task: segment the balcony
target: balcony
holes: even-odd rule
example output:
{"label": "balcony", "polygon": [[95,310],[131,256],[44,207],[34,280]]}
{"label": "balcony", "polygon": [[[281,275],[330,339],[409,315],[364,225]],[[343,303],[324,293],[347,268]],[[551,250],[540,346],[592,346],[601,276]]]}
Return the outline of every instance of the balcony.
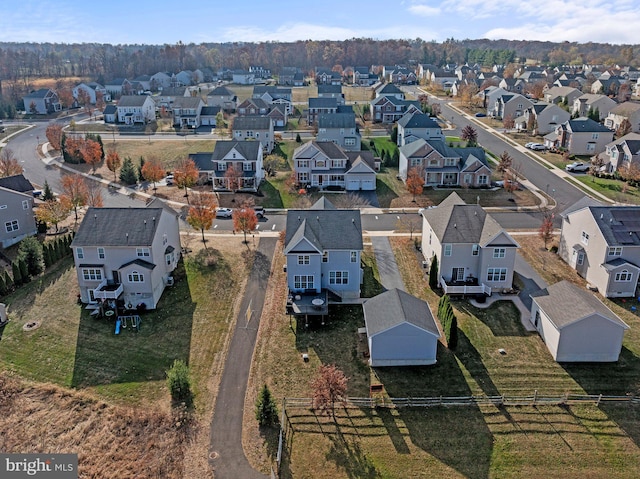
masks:
{"label": "balcony", "polygon": [[93,294],[95,299],[100,299],[104,300],[111,299],[117,299],[123,292],[123,287],[122,283],[115,284],[109,282],[105,279],[93,290]]}
{"label": "balcony", "polygon": [[447,281],[442,277],[440,277],[440,283],[445,294],[468,295],[475,295],[484,294],[491,297],[492,288],[482,283],[480,285],[477,278],[471,278],[461,281]]}

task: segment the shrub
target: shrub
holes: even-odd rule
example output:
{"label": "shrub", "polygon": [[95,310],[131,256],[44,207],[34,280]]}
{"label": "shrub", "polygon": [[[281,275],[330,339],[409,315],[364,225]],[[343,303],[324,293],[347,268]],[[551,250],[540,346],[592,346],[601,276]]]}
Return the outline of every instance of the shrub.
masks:
{"label": "shrub", "polygon": [[429,274],[429,285],[432,290],[436,290],[438,287],[438,261],[436,256],[434,255],[432,258]]}
{"label": "shrub", "polygon": [[22,285],[23,281],[18,261],[13,261],[12,264],[13,284],[16,286]]}
{"label": "shrub", "polygon": [[275,425],[278,421],[278,413],[275,401],[266,383],[262,388],[256,400],[255,409],[255,417],[261,427],[266,427]]}
{"label": "shrub", "polygon": [[171,397],[174,402],[183,402],[189,406],[192,402],[192,393],[190,388],[189,369],[185,362],[181,360],[174,360],[172,367],[166,372],[167,376],[167,384],[170,391]]}

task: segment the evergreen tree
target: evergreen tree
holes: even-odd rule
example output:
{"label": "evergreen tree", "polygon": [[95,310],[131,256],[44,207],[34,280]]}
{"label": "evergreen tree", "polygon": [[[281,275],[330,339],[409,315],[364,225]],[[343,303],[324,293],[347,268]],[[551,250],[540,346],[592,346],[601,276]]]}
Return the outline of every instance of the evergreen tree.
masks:
{"label": "evergreen tree", "polygon": [[42,201],[47,201],[55,199],[53,192],[50,187],[47,180],[45,180],[43,188]]}
{"label": "evergreen tree", "polygon": [[4,276],[2,275],[0,275],[0,296],[5,296],[8,292],[8,290],[4,281]]}
{"label": "evergreen tree", "polygon": [[431,262],[429,274],[429,285],[432,290],[436,290],[439,284],[438,277],[439,272],[438,269],[438,261],[437,256],[434,255]]}
{"label": "evergreen tree", "polygon": [[26,263],[28,275],[32,276],[36,276],[40,274],[44,271],[44,257],[42,244],[34,237],[28,237],[21,241],[19,248],[19,257],[24,259]]}
{"label": "evergreen tree", "polygon": [[52,261],[50,247],[49,248],[49,243],[45,243],[43,246],[43,256],[45,267],[45,269],[50,267],[53,263]]}
{"label": "evergreen tree", "polygon": [[174,402],[183,402],[190,407],[193,397],[190,387],[189,368],[183,360],[174,360],[172,367],[166,372],[167,378],[167,384],[170,391],[171,397]]}
{"label": "evergreen tree", "polygon": [[275,401],[266,383],[261,390],[256,401],[255,408],[255,417],[261,427],[266,427],[274,425],[278,422],[278,413]]}
{"label": "evergreen tree", "polygon": [[4,283],[8,291],[9,292],[13,290],[14,286],[14,282],[9,273],[6,269],[4,272]]}
{"label": "evergreen tree", "polygon": [[21,273],[18,261],[12,261],[12,266],[13,282],[16,287],[22,284],[23,282]]}
{"label": "evergreen tree", "polygon": [[127,185],[132,185],[137,183],[138,177],[134,168],[131,158],[125,157],[122,164],[120,171],[119,177],[122,182]]}
{"label": "evergreen tree", "polygon": [[397,144],[398,130],[397,124],[394,124],[391,134],[391,141],[395,144]]}
{"label": "evergreen tree", "polygon": [[19,257],[18,260],[18,264],[23,283],[28,283],[31,279],[29,273],[27,262],[25,257]]}
{"label": "evergreen tree", "polygon": [[447,338],[447,342],[449,349],[453,350],[457,347],[458,337],[457,319],[455,315],[454,315],[451,320],[449,332],[449,337]]}
{"label": "evergreen tree", "polygon": [[144,158],[141,156],[140,155],[139,167],[138,165],[137,173],[137,177],[142,179],[144,176],[142,172],[145,162]]}
{"label": "evergreen tree", "polygon": [[397,167],[399,166],[399,151],[396,147],[396,149],[394,149],[392,159],[392,166]]}
{"label": "evergreen tree", "polygon": [[296,136],[296,143],[300,143],[302,142],[301,137],[299,133],[297,133]]}

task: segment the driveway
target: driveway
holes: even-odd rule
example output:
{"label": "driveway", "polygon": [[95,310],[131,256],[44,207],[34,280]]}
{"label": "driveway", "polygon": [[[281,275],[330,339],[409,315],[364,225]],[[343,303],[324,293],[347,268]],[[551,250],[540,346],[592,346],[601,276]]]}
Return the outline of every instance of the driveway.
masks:
{"label": "driveway", "polygon": [[265,292],[270,275],[272,261],[278,237],[261,237],[259,243],[254,262],[239,311],[235,329],[229,348],[214,411],[210,435],[210,464],[217,479],[264,479],[268,477],[253,469],[246,458],[242,444],[242,430],[244,403],[251,363],[264,301]]}
{"label": "driveway", "polygon": [[399,271],[397,263],[389,241],[388,237],[375,236],[371,238],[381,282],[383,286],[387,291],[395,288],[405,291],[405,287]]}

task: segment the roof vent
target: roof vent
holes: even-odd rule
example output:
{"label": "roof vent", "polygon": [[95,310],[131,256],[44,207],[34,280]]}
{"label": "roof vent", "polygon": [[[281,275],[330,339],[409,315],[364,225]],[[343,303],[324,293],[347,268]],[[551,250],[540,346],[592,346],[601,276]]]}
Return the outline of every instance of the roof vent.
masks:
{"label": "roof vent", "polygon": [[352,223],[355,224],[355,218],[352,218]]}
{"label": "roof vent", "polygon": [[319,216],[316,216],[316,219],[319,223]]}
{"label": "roof vent", "polygon": [[603,215],[604,216],[602,212],[600,215],[600,219],[603,219]]}
{"label": "roof vent", "polygon": [[454,224],[454,228],[457,228],[457,224],[455,222]]}

